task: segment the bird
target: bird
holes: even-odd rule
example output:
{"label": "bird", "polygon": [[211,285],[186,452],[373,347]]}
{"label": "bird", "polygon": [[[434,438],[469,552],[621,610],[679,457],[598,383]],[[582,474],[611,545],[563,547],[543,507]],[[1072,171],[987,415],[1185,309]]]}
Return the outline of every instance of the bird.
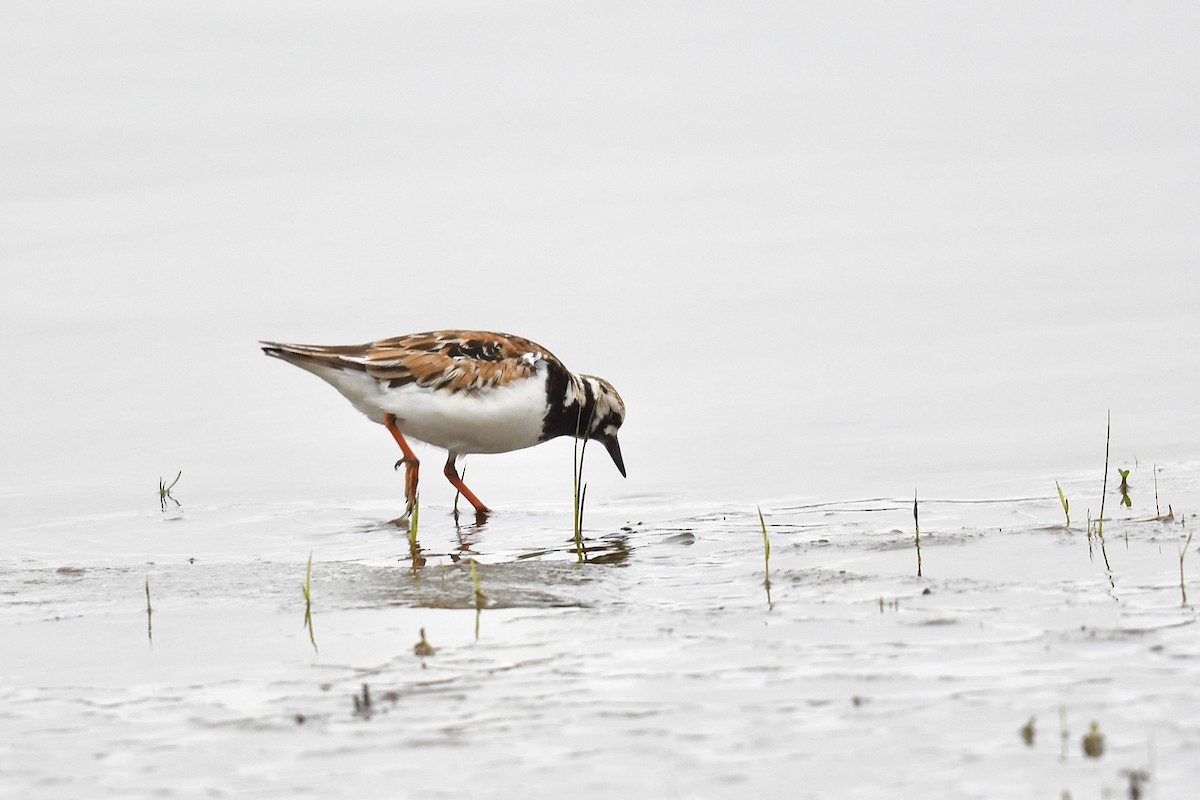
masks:
{"label": "bird", "polygon": [[625,417],[625,404],[612,384],[598,376],[572,373],[551,351],[524,337],[498,332],[452,329],[402,335],[356,345],[310,345],[260,340],[263,352],[315,374],[337,389],[357,410],[389,431],[403,454],[394,467],[405,466],[406,517],[412,513],[416,500],[420,462],[407,440],[414,439],[448,451],[443,474],[483,520],[491,511],[464,483],[455,466],[457,458],[469,454],[495,454],[523,449],[565,435],[602,443],[623,478],[627,475],[617,435]]}

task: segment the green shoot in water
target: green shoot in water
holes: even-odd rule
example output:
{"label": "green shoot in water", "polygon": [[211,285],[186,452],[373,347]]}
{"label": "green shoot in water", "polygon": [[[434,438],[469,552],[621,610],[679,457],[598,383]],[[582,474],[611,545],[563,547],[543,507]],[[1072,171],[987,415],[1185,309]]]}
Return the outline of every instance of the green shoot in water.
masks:
{"label": "green shoot in water", "polygon": [[758,507],[758,514],[763,538],[764,550],[764,586],[767,597],[769,611],[773,609],[773,605],[770,592],[771,586],[769,572],[770,544],[767,529],[763,515],[760,507]]}
{"label": "green shoot in water", "polygon": [[1020,730],[1020,735],[1026,746],[1033,746],[1035,741],[1035,717],[1031,717]]}
{"label": "green shoot in water", "polygon": [[314,652],[318,650],[315,640],[311,610],[311,582],[312,560],[312,552],[310,551],[307,563],[304,583],[302,585],[302,590],[306,606],[304,624],[309,633],[311,643],[314,648]]}
{"label": "green shoot in water", "polygon": [[[582,423],[582,407],[578,411],[574,448],[573,473],[573,507],[574,539],[577,556],[577,563],[583,563],[586,555],[582,537],[584,507],[587,485],[582,483],[583,465],[588,439],[585,435],[580,445],[580,437],[583,432]],[[590,430],[592,419],[589,415],[587,430]]]}
{"label": "green shoot in water", "polygon": [[469,559],[470,569],[470,575],[473,587],[475,607],[476,608],[475,629],[475,638],[477,642],[479,638],[480,621],[481,613],[485,599],[485,595],[481,590],[475,558]]}
{"label": "green shoot in water", "polygon": [[178,482],[181,477],[181,469],[174,480],[170,485],[166,485],[160,476],[159,486],[160,502],[161,508],[164,513],[167,511],[167,499],[174,503],[177,509],[182,507],[178,500],[171,495],[171,491]]}
{"label": "green shoot in water", "polygon": [[[150,608],[150,575],[146,576],[146,638],[150,639],[150,644],[154,644],[154,625],[150,620],[150,615],[154,613],[154,609]],[[1181,563],[1180,570],[1184,569]]]}
{"label": "green shoot in water", "polygon": [[426,564],[426,560],[421,554],[421,549],[417,539],[417,535],[419,523],[419,494],[414,496],[413,501],[413,507],[409,520],[408,541],[410,549],[412,568],[415,571]]}
{"label": "green shoot in water", "polygon": [[917,576],[922,578],[922,562],[920,546],[920,539],[919,518],[917,494],[914,491],[914,499],[913,510],[915,533],[915,544],[918,569]]}
{"label": "green shoot in water", "polygon": [[1180,605],[1187,606],[1187,598],[1184,579],[1184,559],[1188,548],[1192,540],[1193,531],[1189,531],[1187,538],[1179,553],[1180,583],[1181,595],[1182,601]]}
{"label": "green shoot in water", "polygon": [[1099,517],[1096,524],[1097,537],[1099,541],[1106,568],[1109,572],[1111,584],[1112,581],[1111,570],[1107,556],[1103,531],[1105,502],[1106,498],[1111,436],[1111,410],[1107,416],[1106,437],[1105,466]]}
{"label": "green shoot in water", "polygon": [[1157,475],[1158,469],[1156,463],[1153,468],[1154,474],[1154,487],[1156,514],[1152,521],[1166,522],[1174,520],[1173,507],[1169,503],[1167,515],[1163,515],[1161,511],[1157,481]]}
{"label": "green shoot in water", "polygon": [[1055,483],[1061,505],[1063,509],[1066,520],[1066,527],[1070,526],[1069,506],[1069,502],[1057,480]]}
{"label": "green shoot in water", "polygon": [[1132,502],[1129,493],[1128,477],[1131,470],[1117,468],[1121,476],[1121,481],[1119,489],[1122,496],[1121,503],[1128,508],[1132,508]]}
{"label": "green shoot in water", "polygon": [[419,631],[420,638],[419,642],[414,645],[414,654],[422,658],[434,655],[437,649],[429,643],[426,637],[425,628],[421,627]]}
{"label": "green shoot in water", "polygon": [[361,690],[361,695],[357,694],[352,696],[355,716],[361,716],[368,719],[371,717],[373,710],[373,705],[368,684],[363,682]]}

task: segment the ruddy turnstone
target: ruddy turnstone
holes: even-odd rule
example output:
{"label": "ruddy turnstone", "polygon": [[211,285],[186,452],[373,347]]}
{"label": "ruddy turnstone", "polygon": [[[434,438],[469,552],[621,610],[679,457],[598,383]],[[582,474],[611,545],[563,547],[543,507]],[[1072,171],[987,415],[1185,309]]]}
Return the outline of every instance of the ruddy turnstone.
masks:
{"label": "ruddy turnstone", "polygon": [[465,485],[455,469],[455,459],[465,454],[506,452],[529,447],[565,434],[603,443],[623,477],[626,473],[617,437],[625,412],[623,401],[610,383],[596,376],[571,373],[550,351],[523,337],[484,331],[446,330],[405,335],[360,345],[330,346],[261,342],[263,352],[308,370],[332,385],[369,419],[388,428],[404,455],[395,466],[404,465],[407,512],[411,513],[416,497],[419,461],[406,440],[406,436],[448,450],[444,475],[480,515],[490,511]]}

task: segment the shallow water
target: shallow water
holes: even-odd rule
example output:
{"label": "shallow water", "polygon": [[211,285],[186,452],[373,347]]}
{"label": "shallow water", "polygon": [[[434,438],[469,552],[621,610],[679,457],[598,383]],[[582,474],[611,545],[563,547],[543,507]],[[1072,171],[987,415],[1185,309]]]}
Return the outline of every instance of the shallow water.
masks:
{"label": "shallow water", "polygon": [[[63,4],[0,7],[0,100],[13,112],[0,129],[0,360],[0,794],[7,796],[551,796],[1054,797],[1128,797],[1128,769],[1149,773],[1142,797],[1183,797],[1199,779],[1195,606],[1180,596],[1179,555],[1200,497],[1200,262],[1199,13],[1194,6],[883,4],[838,7],[633,4],[354,3],[298,9],[291,3]],[[257,339],[349,343],[443,326],[509,330],[546,344],[572,368],[611,379],[631,410],[622,434],[627,482],[595,450],[587,460],[589,563],[577,565],[571,541],[571,444],[467,460],[468,484],[498,512],[481,528],[453,525],[450,486],[425,470],[420,570],[395,526],[401,491],[393,441],[312,376],[262,357]],[[1106,448],[1111,459],[1104,548],[1085,531],[1099,510]],[[155,482],[180,472],[179,508],[160,512]],[[1103,758],[1084,759],[1079,742],[1093,720],[1107,739]],[[917,578],[910,498],[919,493],[923,575]],[[771,529],[770,597],[764,586],[760,503]],[[300,584],[311,552],[313,647]],[[1119,507],[1117,468],[1129,469],[1133,508]],[[475,558],[485,603],[478,614],[466,559]],[[1154,479],[1175,521],[1154,522]],[[1072,527],[1063,528],[1055,481],[1070,497]],[[412,654],[423,627],[436,655]],[[1035,717],[1033,746],[1018,733]]]}
{"label": "shallow water", "polygon": [[[1162,523],[1118,514],[1106,524],[1104,548],[1078,523],[1066,529],[1057,498],[921,503],[923,577],[917,578],[910,500],[879,499],[766,508],[771,548],[768,597],[759,518],[746,507],[687,507],[660,500],[598,505],[589,512],[589,549],[602,563],[577,563],[561,507],[498,513],[481,528],[456,528],[447,508],[424,509],[423,567],[413,570],[404,534],[389,524],[384,504],[187,507],[179,519],[150,514],[58,521],[12,531],[23,557],[3,563],[0,623],[4,640],[0,762],[10,795],[26,797],[158,795],[389,796],[635,795],[709,797],[779,792],[794,796],[1126,796],[1125,770],[1147,770],[1158,796],[1181,796],[1196,778],[1198,646],[1195,606],[1181,602],[1179,552],[1194,515]],[[1164,469],[1160,487],[1175,506],[1196,507],[1200,464]],[[1079,742],[1093,720],[1106,738],[1103,758],[1085,759]],[[314,647],[304,626],[303,576],[310,551]],[[467,557],[475,558],[484,599],[477,613]],[[422,627],[436,653],[413,655]],[[1018,731],[1033,716],[1034,744],[1024,745]],[[144,611],[147,579],[154,613]]]}

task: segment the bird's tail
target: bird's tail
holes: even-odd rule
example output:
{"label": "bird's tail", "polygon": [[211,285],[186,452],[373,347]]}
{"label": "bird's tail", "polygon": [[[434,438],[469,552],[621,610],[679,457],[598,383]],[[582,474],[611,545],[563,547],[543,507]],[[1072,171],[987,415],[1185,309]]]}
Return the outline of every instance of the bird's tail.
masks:
{"label": "bird's tail", "polygon": [[332,369],[365,369],[366,348],[361,345],[331,346],[298,344],[269,341],[259,341],[265,355],[277,358],[311,371],[318,371]]}

